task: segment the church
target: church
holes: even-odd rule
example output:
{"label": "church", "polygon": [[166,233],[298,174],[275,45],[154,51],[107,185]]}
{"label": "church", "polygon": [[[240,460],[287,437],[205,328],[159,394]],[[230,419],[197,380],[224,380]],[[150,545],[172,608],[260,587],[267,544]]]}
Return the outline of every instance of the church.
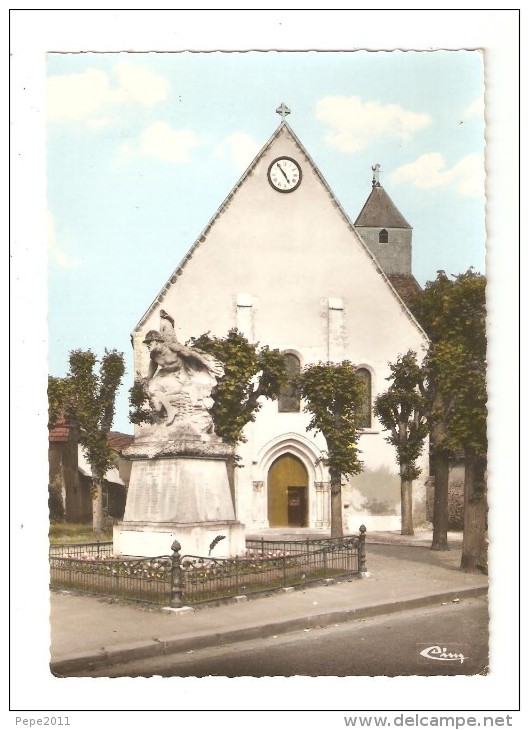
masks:
{"label": "church", "polygon": [[[174,318],[174,329],[180,343],[207,332],[222,338],[235,326],[251,341],[281,350],[291,378],[310,363],[352,361],[366,382],[368,396],[359,443],[364,468],[362,473],[343,482],[342,501],[344,529],[355,533],[362,522],[370,530],[400,529],[400,484],[395,449],[385,441],[386,435],[372,413],[373,399],[387,388],[388,365],[410,349],[422,354],[428,339],[405,304],[420,289],[412,274],[412,229],[379,182],[379,165],[374,166],[370,193],[353,224],[307,151],[285,119],[290,110],[281,104],[279,126],[232,189],[133,331],[135,371],[145,375],[149,367],[149,353],[144,343],[147,332],[157,328],[162,309]],[[307,431],[308,417],[295,393],[287,387],[277,401],[265,401],[254,422],[245,427],[246,442],[239,446],[241,468],[235,470],[235,514],[248,533],[274,528],[327,531],[330,526],[330,489],[328,471],[322,462],[326,450],[323,436]],[[420,462],[423,472],[414,486],[416,523],[424,522],[425,485],[428,475],[427,448]]]}

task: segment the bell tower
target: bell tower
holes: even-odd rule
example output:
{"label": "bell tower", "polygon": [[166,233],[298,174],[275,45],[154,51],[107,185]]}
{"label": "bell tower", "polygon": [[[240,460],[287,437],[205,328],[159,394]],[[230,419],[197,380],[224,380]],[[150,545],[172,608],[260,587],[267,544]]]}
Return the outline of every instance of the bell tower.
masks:
{"label": "bell tower", "polygon": [[412,258],[412,228],[402,215],[380,183],[380,164],[372,165],[372,189],[368,198],[354,224],[357,231],[361,236],[385,273],[389,275],[410,275]]}

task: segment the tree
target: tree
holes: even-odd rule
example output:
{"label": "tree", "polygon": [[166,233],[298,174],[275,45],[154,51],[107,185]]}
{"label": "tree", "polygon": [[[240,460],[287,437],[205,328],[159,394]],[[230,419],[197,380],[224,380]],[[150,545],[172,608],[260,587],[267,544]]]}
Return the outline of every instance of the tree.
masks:
{"label": "tree", "polygon": [[190,346],[215,356],[224,366],[224,374],[212,391],[213,405],[211,412],[216,433],[226,442],[235,446],[239,443],[247,441],[243,431],[247,424],[255,421],[256,416],[262,405],[261,398],[276,400],[286,376],[284,357],[279,350],[249,342],[235,327],[223,338],[214,337],[207,333],[190,340]]}
{"label": "tree", "polygon": [[341,486],[342,476],[359,474],[364,466],[359,459],[358,441],[359,433],[357,424],[362,415],[362,410],[365,398],[365,384],[356,372],[356,367],[346,360],[338,364],[322,363],[309,366],[303,370],[298,379],[298,385],[301,395],[305,400],[304,411],[312,415],[307,429],[322,433],[326,441],[327,455],[323,461],[329,467],[331,498],[331,537],[343,537]]}
{"label": "tree", "polygon": [[449,464],[452,453],[446,442],[446,431],[449,415],[449,405],[436,388],[436,364],[432,357],[438,342],[449,336],[449,327],[445,310],[448,302],[452,283],[443,271],[439,271],[435,281],[427,283],[422,293],[417,296],[412,305],[412,311],[430,338],[429,351],[424,363],[426,380],[428,384],[430,447],[431,462],[434,480],[433,531],[432,550],[448,550],[447,534],[448,528],[448,498]]}
{"label": "tree", "polygon": [[445,436],[446,445],[454,451],[463,451],[465,464],[464,497],[464,529],[461,568],[467,572],[477,572],[486,557],[487,504],[486,474],[487,456],[486,320],[486,282],[484,277],[472,272],[457,277],[452,291],[458,307],[455,325],[452,330],[452,337],[438,344],[430,359],[436,371],[436,387],[441,396],[449,405],[449,415]]}
{"label": "tree", "polygon": [[381,394],[375,399],[374,412],[381,422],[384,428],[390,432],[386,440],[396,448],[401,482],[401,535],[413,535],[413,505],[412,482],[421,474],[416,462],[422,451],[425,439],[428,434],[427,409],[422,368],[417,362],[416,353],[409,351],[405,355],[398,358],[395,364],[390,364],[391,375],[386,379],[392,383],[386,392]]}
{"label": "tree", "polygon": [[462,568],[470,571],[479,548],[485,542],[486,514],[486,498],[485,477],[487,442],[486,429],[486,342],[485,277],[470,270],[450,280],[442,270],[434,282],[428,282],[424,291],[414,303],[414,312],[430,337],[430,345],[425,362],[425,366],[430,404],[430,433],[435,481],[432,549],[447,549],[449,459],[454,452],[463,450],[465,458],[465,516],[464,543]]}
{"label": "tree", "polygon": [[108,442],[108,435],[112,426],[115,410],[115,398],[125,370],[123,354],[114,350],[106,351],[101,361],[99,373],[93,372],[98,359],[92,351],[75,350],[69,353],[69,371],[64,379],[52,378],[48,388],[50,407],[49,421],[54,423],[60,411],[64,410],[77,429],[79,443],[83,446],[92,469],[93,485],[92,489],[93,505],[93,531],[100,533],[103,529],[103,483],[105,474],[112,465],[114,457]]}

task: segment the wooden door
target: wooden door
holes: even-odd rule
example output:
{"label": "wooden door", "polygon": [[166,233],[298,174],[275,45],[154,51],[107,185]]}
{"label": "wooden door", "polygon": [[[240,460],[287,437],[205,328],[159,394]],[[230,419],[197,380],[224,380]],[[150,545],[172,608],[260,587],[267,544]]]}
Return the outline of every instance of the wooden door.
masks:
{"label": "wooden door", "polygon": [[305,467],[298,458],[290,454],[285,454],[277,459],[272,465],[268,474],[268,516],[270,527],[306,526],[308,522],[307,498],[308,484],[308,475]]}

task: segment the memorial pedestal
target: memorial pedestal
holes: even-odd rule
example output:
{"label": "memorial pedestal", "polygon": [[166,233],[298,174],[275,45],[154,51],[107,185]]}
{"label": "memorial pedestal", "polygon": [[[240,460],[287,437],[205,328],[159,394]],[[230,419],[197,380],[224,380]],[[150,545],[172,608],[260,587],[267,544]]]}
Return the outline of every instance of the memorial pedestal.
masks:
{"label": "memorial pedestal", "polygon": [[170,554],[172,542],[176,539],[182,545],[181,554],[208,556],[211,542],[218,536],[222,536],[212,551],[213,557],[231,557],[245,552],[244,526],[236,520],[228,477],[227,460],[231,454],[229,447],[216,439],[208,442],[181,439],[162,443],[153,441],[137,442],[128,452],[133,461],[123,522],[114,527],[114,555],[119,556],[135,556],[150,557]]}

